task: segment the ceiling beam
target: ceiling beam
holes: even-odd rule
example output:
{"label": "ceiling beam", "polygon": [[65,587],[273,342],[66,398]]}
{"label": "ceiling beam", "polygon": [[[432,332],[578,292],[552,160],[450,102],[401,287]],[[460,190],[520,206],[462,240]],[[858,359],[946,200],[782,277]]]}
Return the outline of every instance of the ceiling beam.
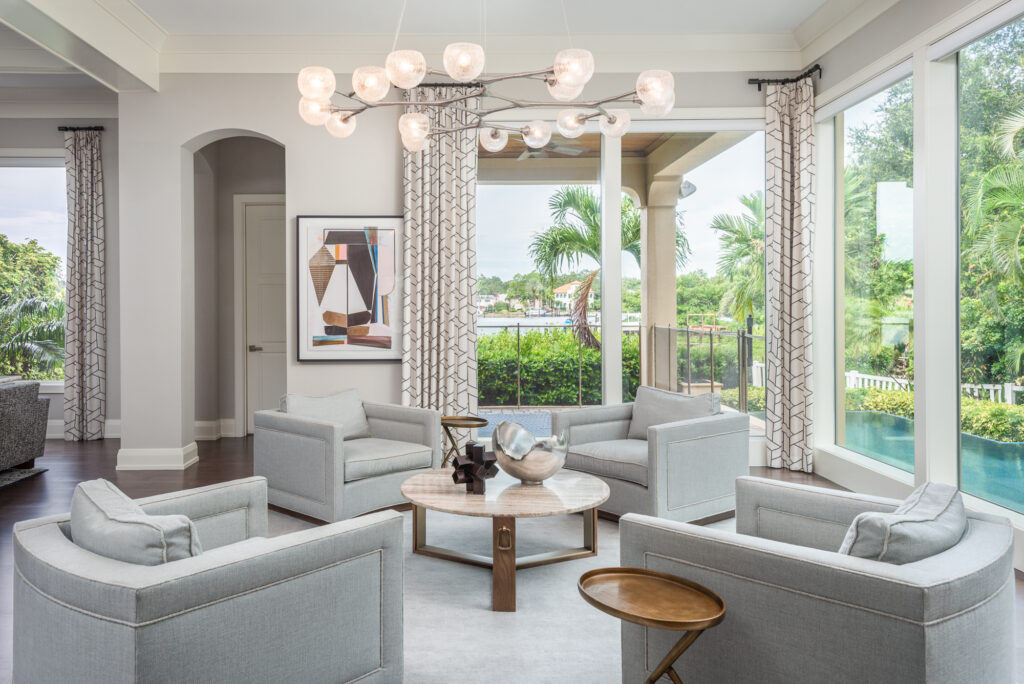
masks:
{"label": "ceiling beam", "polygon": [[143,38],[144,33],[128,25],[121,17],[123,3],[117,3],[117,15],[97,0],[0,0],[0,21],[19,34],[116,92],[147,90],[157,90],[159,85],[159,47],[151,44],[152,37]]}

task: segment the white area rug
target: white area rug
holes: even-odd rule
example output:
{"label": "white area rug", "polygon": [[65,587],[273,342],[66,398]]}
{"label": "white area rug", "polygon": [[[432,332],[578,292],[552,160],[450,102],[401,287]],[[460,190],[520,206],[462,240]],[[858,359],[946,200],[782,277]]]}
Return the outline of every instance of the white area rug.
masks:
{"label": "white area rug", "polygon": [[[575,584],[582,573],[593,568],[619,565],[618,524],[598,520],[598,556],[522,570],[517,575],[517,612],[501,613],[491,611],[491,573],[485,569],[405,552],[405,624],[404,633],[405,681],[411,684],[466,684],[482,682],[536,684],[578,682],[593,684],[619,684],[621,680],[619,621],[589,606],[579,595]],[[491,555],[491,520],[428,512],[428,543],[468,552]],[[518,555],[582,545],[582,516],[574,515],[521,520],[517,521]],[[307,523],[270,511],[270,532],[272,536],[311,526]],[[411,548],[411,513],[405,513],[405,549]]]}

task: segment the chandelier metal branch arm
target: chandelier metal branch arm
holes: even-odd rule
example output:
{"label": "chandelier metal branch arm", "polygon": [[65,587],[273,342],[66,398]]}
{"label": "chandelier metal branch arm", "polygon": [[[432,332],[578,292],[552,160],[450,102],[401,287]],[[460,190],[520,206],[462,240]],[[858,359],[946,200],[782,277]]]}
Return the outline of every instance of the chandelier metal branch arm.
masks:
{"label": "chandelier metal branch arm", "polygon": [[[407,112],[400,117],[398,126],[405,148],[411,152],[423,151],[431,137],[479,128],[479,144],[488,151],[496,152],[506,147],[509,133],[520,134],[527,146],[537,149],[548,145],[553,131],[552,123],[537,118],[520,127],[486,122],[487,117],[516,109],[563,108],[555,117],[554,127],[565,138],[575,138],[583,133],[587,120],[598,119],[601,132],[608,137],[620,137],[628,131],[631,119],[627,110],[605,106],[620,103],[638,104],[646,115],[665,116],[675,105],[673,74],[663,70],[647,70],[638,75],[635,89],[621,94],[584,101],[576,101],[594,73],[594,57],[588,50],[570,48],[559,52],[550,68],[503,74],[483,75],[484,53],[482,46],[471,43],[453,43],[444,48],[444,71],[427,67],[423,54],[414,50],[395,50],[387,56],[384,66],[358,67],[352,75],[352,93],[337,92],[335,74],[326,67],[306,67],[298,73],[298,86],[302,96],[299,105],[300,118],[312,125],[324,125],[330,134],[339,138],[349,137],[356,129],[356,116],[370,109],[391,106],[407,106],[447,108],[470,115],[475,120],[467,125],[431,130],[430,118],[422,112]],[[434,101],[384,101],[392,86],[408,91],[421,85],[427,74],[445,75],[454,80],[453,85],[470,86],[470,90],[463,94]],[[491,85],[515,80],[543,80],[554,101],[530,100],[502,95],[491,90]],[[336,94],[354,104],[338,106],[330,100]],[[463,104],[478,98],[481,102],[476,107]],[[499,104],[482,105],[488,99],[497,100]]]}

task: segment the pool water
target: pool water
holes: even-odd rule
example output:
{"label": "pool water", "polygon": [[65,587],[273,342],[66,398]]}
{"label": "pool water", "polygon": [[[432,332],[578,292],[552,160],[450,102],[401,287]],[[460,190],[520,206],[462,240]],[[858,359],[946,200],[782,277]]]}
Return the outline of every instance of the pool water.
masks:
{"label": "pool water", "polygon": [[[1000,442],[965,433],[961,433],[961,489],[967,493],[1024,514],[1024,443]],[[885,413],[866,411],[846,411],[846,448],[908,472],[913,472],[914,454],[914,420]]]}

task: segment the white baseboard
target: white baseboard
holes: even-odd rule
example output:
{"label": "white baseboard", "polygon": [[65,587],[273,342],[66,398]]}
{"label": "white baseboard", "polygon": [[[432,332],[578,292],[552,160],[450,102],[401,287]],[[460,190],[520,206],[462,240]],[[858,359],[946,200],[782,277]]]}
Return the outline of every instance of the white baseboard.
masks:
{"label": "white baseboard", "polygon": [[749,466],[767,466],[767,455],[766,438],[761,435],[756,437],[751,437],[749,441]]}
{"label": "white baseboard", "polygon": [[[64,423],[63,419],[49,419],[47,423],[46,439],[64,439]],[[116,439],[121,437],[121,419],[106,419],[104,427],[104,439]]]}
{"label": "white baseboard", "polygon": [[244,437],[245,435],[236,434],[235,421],[233,418],[223,418],[218,420],[198,421],[195,422],[195,439],[199,441],[208,441],[217,440],[223,437]]}
{"label": "white baseboard", "polygon": [[198,462],[198,447],[194,441],[185,446],[178,448],[123,448],[118,451],[116,470],[183,470]]}

